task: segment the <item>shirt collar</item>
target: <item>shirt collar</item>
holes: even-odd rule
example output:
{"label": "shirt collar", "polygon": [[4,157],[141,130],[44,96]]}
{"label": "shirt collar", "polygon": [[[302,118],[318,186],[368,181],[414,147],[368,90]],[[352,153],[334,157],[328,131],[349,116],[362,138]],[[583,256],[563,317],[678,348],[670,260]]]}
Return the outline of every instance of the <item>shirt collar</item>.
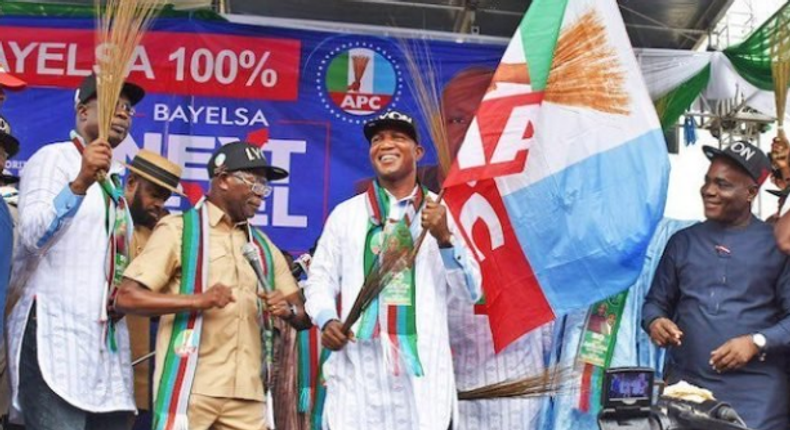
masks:
{"label": "shirt collar", "polygon": [[211,202],[207,200],[205,204],[208,204],[209,224],[211,227],[215,227],[221,223],[230,228],[238,228],[246,231],[248,225],[248,221],[245,221],[237,223],[233,223],[229,216],[220,208]]}
{"label": "shirt collar", "polygon": [[208,205],[209,225],[212,227],[216,227],[221,221],[229,227],[234,226],[227,214],[221,209],[210,201],[206,200],[206,204]]}
{"label": "shirt collar", "polygon": [[390,201],[392,206],[393,204],[397,204],[401,203],[405,201],[412,201],[416,196],[419,188],[419,184],[417,184],[409,195],[400,199],[398,199],[385,188],[383,188]]}

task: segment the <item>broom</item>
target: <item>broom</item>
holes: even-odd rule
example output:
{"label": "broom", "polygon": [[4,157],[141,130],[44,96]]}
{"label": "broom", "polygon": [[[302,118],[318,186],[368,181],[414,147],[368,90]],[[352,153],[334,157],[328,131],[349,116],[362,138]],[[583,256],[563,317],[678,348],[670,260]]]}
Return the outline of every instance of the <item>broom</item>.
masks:
{"label": "broom", "polygon": [[[545,94],[546,101],[562,105],[580,107],[612,114],[627,115],[630,98],[624,86],[626,78],[615,52],[608,41],[602,18],[593,9],[583,15],[569,27],[563,30],[557,43]],[[429,120],[429,133],[444,177],[453,163],[449,145],[445,119],[440,104],[441,96],[436,84],[436,72],[426,47],[420,52],[413,52],[406,41],[400,40],[411,79],[412,91],[416,96],[423,117]],[[418,238],[412,251],[404,250],[393,256],[391,262],[367,273],[361,289],[343,325],[343,330],[347,333],[368,306],[383,289],[386,284],[382,282],[388,270],[403,267],[413,267],[418,252],[427,234],[427,230],[423,230]],[[444,187],[437,197],[437,202],[441,202],[445,193]],[[418,59],[427,65],[426,69],[419,68]]]}
{"label": "broom", "polygon": [[776,18],[774,30],[771,34],[770,39],[770,46],[771,68],[774,86],[775,101],[777,116],[778,136],[786,146],[787,138],[784,129],[784,121],[786,108],[788,84],[790,83],[790,27],[790,20],[787,13],[782,13]]}
{"label": "broom", "polygon": [[573,386],[566,383],[572,380],[576,374],[572,367],[545,369],[541,374],[517,379],[512,379],[478,388],[458,392],[458,399],[467,401],[485,399],[522,397],[522,398],[552,396],[575,390]]}
{"label": "broom", "polygon": [[[106,141],[108,139],[117,104],[128,72],[128,67],[136,48],[139,44],[143,35],[152,22],[160,6],[164,4],[166,0],[107,0],[103,11],[97,18],[96,44],[103,47],[103,55],[96,56],[97,74],[97,114],[99,138]],[[102,183],[106,181],[106,172],[100,171],[97,175],[97,180]],[[96,9],[101,10],[101,0],[95,0]]]}

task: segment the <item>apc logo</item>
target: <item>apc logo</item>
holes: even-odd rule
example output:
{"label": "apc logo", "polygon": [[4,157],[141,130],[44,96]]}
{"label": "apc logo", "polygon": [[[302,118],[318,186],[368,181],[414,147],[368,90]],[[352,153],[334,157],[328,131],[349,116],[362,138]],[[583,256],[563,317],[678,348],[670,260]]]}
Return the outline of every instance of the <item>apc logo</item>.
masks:
{"label": "apc logo", "polygon": [[402,79],[400,75],[400,67],[394,63],[387,51],[382,48],[366,42],[350,42],[339,46],[328,54],[320,64],[317,88],[324,104],[337,118],[354,123],[362,123],[367,118],[360,118],[374,115],[388,108],[394,108],[401,93]]}

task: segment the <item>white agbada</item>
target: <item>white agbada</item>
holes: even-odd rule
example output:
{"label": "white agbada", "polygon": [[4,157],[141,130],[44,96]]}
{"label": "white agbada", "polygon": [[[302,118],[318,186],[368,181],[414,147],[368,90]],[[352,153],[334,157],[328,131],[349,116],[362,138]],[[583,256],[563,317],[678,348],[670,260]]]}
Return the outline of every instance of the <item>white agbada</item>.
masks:
{"label": "white agbada", "polygon": [[[29,159],[22,174],[19,206],[20,216],[19,229],[20,249],[16,252],[12,285],[24,284],[23,294],[13,309],[8,321],[9,352],[14,412],[19,413],[19,361],[24,331],[34,298],[37,304],[37,336],[38,360],[44,381],[56,394],[75,407],[89,412],[135,411],[128,334],[125,319],[118,322],[116,328],[118,351],[113,353],[106,348],[103,336],[103,325],[99,321],[103,292],[106,288],[105,270],[108,236],[105,226],[106,204],[99,184],[92,185],[84,197],[73,196],[67,185],[76,178],[81,166],[81,155],[71,141],[46,145]],[[111,174],[122,170],[120,164],[113,163]]]}
{"label": "white agbada", "polygon": [[[547,351],[551,341],[553,323],[547,324],[522,336],[509,345],[498,354],[495,354],[492,336],[487,314],[475,314],[474,306],[454,297],[450,302],[449,313],[450,336],[457,387],[459,391],[466,391],[509,380],[541,375],[545,369],[544,355]],[[500,399],[469,400],[459,401],[458,430],[537,430],[544,398],[502,398]]]}
{"label": "white agbada", "polygon": [[[327,395],[324,413],[324,428],[335,430],[400,430],[405,429],[446,430],[457,410],[457,400],[449,341],[447,315],[448,296],[452,290],[466,294],[472,304],[480,296],[480,278],[477,263],[472,260],[459,235],[454,236],[454,246],[441,252],[435,239],[429,234],[417,257],[415,277],[418,349],[425,376],[413,377],[403,372],[397,376],[386,366],[380,338],[350,343],[341,351],[332,353],[323,370],[327,385]],[[341,319],[345,319],[363,283],[364,248],[369,219],[365,193],[339,204],[329,216],[312,263],[306,290],[306,311],[319,327],[337,315],[337,297],[342,297]],[[398,202],[390,195],[390,218],[399,220],[416,191],[410,196]],[[451,231],[456,232],[448,211],[448,221]]]}

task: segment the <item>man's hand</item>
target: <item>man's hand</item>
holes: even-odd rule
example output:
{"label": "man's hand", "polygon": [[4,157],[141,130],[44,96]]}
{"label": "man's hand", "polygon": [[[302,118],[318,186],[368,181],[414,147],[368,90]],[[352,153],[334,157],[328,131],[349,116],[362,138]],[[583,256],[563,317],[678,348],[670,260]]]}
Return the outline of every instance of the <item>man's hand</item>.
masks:
{"label": "man's hand", "polygon": [[332,351],[338,351],[344,348],[349,341],[354,341],[354,336],[353,332],[345,333],[343,331],[342,323],[337,320],[332,320],[326,324],[323,330],[321,340],[323,346]]}
{"label": "man's hand", "polygon": [[422,228],[428,230],[437,241],[440,247],[445,248],[453,247],[451,239],[452,235],[449,229],[447,221],[447,211],[445,207],[426,196],[425,204],[422,210]]}
{"label": "man's hand", "polygon": [[278,290],[274,290],[273,292],[267,293],[259,293],[259,297],[263,300],[269,312],[274,316],[287,320],[293,318],[296,314],[292,311],[288,302],[282,292]]}
{"label": "man's hand", "polygon": [[196,307],[201,310],[206,310],[214,308],[223,308],[231,302],[235,302],[235,299],[230,288],[222,284],[216,284],[205,292],[197,296],[198,300],[197,299]]}
{"label": "man's hand", "polygon": [[661,347],[665,347],[670,345],[679,346],[681,345],[681,341],[684,334],[677,326],[674,322],[667,318],[662,317],[652,321],[649,327],[650,336],[654,343]]}
{"label": "man's hand", "polygon": [[740,368],[747,364],[751,359],[759,353],[759,349],[754,343],[751,335],[746,335],[731,339],[715,350],[711,352],[711,358],[709,363],[716,372],[724,372]]}
{"label": "man's hand", "polygon": [[86,146],[83,151],[81,168],[77,177],[70,185],[72,192],[78,195],[84,195],[89,187],[95,182],[98,171],[109,171],[111,165],[112,155],[112,148],[106,140],[97,139]]}

